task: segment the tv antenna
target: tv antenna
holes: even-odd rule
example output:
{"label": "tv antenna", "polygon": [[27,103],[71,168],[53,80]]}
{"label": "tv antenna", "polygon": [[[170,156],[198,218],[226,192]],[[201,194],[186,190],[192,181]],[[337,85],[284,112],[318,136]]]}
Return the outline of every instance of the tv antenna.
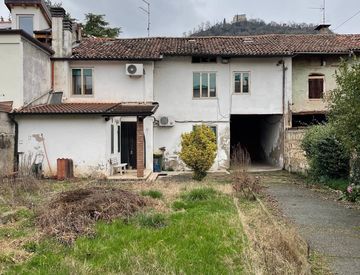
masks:
{"label": "tv antenna", "polygon": [[151,17],[150,2],[149,2],[145,0],[141,0],[147,5],[147,9],[143,8],[144,7],[140,7],[138,8],[147,14],[148,21],[147,26],[148,37],[150,37],[150,27],[151,23],[150,21]]}
{"label": "tv antenna", "polygon": [[322,24],[326,24],[326,0],[323,0],[323,5],[320,7],[314,7],[309,9],[316,9],[321,11],[322,15]]}

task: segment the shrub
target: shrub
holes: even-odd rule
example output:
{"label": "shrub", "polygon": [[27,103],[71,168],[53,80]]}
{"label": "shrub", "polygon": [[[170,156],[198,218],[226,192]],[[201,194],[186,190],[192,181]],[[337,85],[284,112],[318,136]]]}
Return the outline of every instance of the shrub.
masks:
{"label": "shrub", "polygon": [[160,191],[154,190],[150,190],[146,191],[142,191],[141,194],[141,195],[146,196],[148,196],[155,199],[159,199],[163,197],[163,195]]}
{"label": "shrub", "polygon": [[360,201],[360,185],[359,185],[352,184],[348,186],[346,191],[345,193],[345,197],[348,201],[355,202]]}
{"label": "shrub", "polygon": [[182,147],[180,154],[180,158],[184,161],[184,163],[194,171],[193,178],[196,180],[200,181],[206,176],[207,172],[213,164],[216,156],[217,147],[216,142],[216,138],[214,133],[209,127],[205,125],[196,126],[192,132],[183,134],[181,143]]}
{"label": "shrub", "polygon": [[319,125],[311,126],[307,131],[302,142],[302,147],[306,154],[310,167],[310,174],[317,179],[328,178],[347,178],[349,175],[349,169],[350,153],[336,135],[335,129],[331,125],[328,124],[324,125]]}
{"label": "shrub", "polygon": [[194,189],[189,192],[182,194],[182,199],[189,201],[198,201],[207,200],[215,196],[216,195],[216,191],[214,189],[210,188],[196,188],[198,189]]}
{"label": "shrub", "polygon": [[359,153],[355,154],[354,154],[352,159],[351,161],[351,165],[350,182],[353,184],[360,185],[360,156],[358,155]]}

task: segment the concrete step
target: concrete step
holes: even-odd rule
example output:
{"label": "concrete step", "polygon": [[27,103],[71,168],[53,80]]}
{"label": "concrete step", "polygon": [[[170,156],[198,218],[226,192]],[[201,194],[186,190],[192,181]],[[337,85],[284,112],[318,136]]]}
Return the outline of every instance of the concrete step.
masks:
{"label": "concrete step", "polygon": [[159,173],[157,173],[153,172],[146,180],[146,182],[151,183],[151,182],[155,182],[159,176]]}

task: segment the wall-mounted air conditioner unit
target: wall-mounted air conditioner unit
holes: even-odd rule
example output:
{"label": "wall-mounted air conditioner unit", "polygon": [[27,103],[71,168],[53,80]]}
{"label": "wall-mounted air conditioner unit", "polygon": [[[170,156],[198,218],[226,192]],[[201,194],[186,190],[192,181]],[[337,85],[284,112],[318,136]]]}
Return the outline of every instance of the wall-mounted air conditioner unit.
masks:
{"label": "wall-mounted air conditioner unit", "polygon": [[130,76],[140,76],[144,75],[144,71],[143,64],[126,64],[126,74]]}
{"label": "wall-mounted air conditioner unit", "polygon": [[173,127],[175,125],[175,121],[174,118],[166,116],[161,116],[159,119],[159,126],[162,127]]}

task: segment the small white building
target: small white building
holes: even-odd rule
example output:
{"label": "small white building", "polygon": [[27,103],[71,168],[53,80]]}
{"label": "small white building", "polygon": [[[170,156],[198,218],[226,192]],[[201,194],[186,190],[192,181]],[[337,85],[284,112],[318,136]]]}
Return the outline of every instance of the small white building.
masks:
{"label": "small white building", "polygon": [[126,163],[129,169],[136,169],[138,178],[153,170],[153,153],[160,149],[164,151],[165,169],[182,170],[187,169],[179,158],[181,134],[191,131],[197,124],[207,124],[214,130],[217,140],[217,155],[212,171],[229,169],[232,148],[240,143],[249,152],[253,162],[283,168],[286,156],[285,133],[292,125],[292,114],[298,115],[304,110],[315,112],[326,107],[308,96],[312,94],[323,94],[317,88],[320,80],[312,78],[316,74],[325,73],[327,82],[332,83],[333,79],[328,74],[334,70],[324,66],[308,67],[312,60],[334,60],[360,51],[360,35],[268,35],[228,37],[156,38],[117,39],[95,38],[82,38],[78,28],[65,18],[65,10],[61,8],[48,9],[42,0],[5,0],[14,18],[12,30],[0,30],[0,60],[6,60],[7,66],[0,66],[0,94],[4,94],[1,101],[13,101],[15,109],[11,115],[17,126],[15,151],[21,158],[31,158],[31,162],[42,163],[45,174],[54,176],[58,158],[70,158],[74,161],[75,176],[110,176],[115,164]]}

